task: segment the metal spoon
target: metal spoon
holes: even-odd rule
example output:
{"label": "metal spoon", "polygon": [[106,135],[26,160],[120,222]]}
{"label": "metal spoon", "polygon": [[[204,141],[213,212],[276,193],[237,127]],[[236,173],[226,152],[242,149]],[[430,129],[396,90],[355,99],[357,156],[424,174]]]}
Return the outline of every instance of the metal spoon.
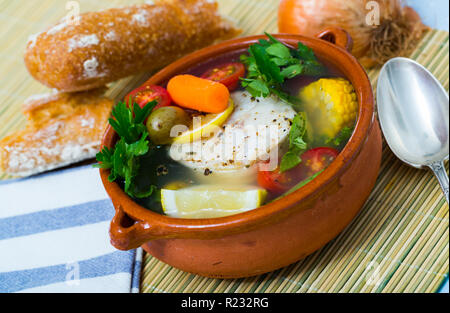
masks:
{"label": "metal spoon", "polygon": [[447,201],[449,203],[449,179],[444,166],[444,160],[448,159],[449,153],[449,97],[445,90],[436,78],[426,69],[415,61],[405,58],[394,58],[387,62],[383,67],[380,73],[377,90],[377,97],[379,118],[382,130],[388,144],[395,155],[404,162],[416,168],[430,167],[438,179]]}

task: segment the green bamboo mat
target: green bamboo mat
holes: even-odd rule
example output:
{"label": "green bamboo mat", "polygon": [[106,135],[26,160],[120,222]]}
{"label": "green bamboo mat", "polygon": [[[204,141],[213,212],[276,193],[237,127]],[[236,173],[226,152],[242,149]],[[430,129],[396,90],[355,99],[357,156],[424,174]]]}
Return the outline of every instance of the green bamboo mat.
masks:
{"label": "green bamboo mat", "polygon": [[[349,292],[435,292],[449,273],[449,224],[448,207],[437,182],[430,172],[418,170],[402,165],[384,143],[380,175],[372,194],[360,213],[340,235],[319,251],[296,263],[274,272],[252,278],[228,280],[210,279],[186,273],[173,268],[148,255],[144,258],[141,287],[143,292]],[[22,56],[28,36],[39,31],[66,15],[66,1],[50,0],[0,0],[0,91],[3,101],[0,105],[0,138],[12,131],[22,128],[26,119],[20,114],[21,105],[28,96],[49,91],[28,75],[23,63]],[[226,14],[244,30],[243,35],[259,34],[264,31],[277,32],[277,0],[219,0],[222,13]],[[449,86],[449,36],[448,32],[432,30],[425,36],[411,56],[430,70],[442,83],[447,90]],[[142,2],[142,0],[78,0],[82,12]],[[143,75],[122,80],[109,86],[109,96],[119,99],[149,75]],[[368,74],[375,88],[379,70],[372,70]]]}

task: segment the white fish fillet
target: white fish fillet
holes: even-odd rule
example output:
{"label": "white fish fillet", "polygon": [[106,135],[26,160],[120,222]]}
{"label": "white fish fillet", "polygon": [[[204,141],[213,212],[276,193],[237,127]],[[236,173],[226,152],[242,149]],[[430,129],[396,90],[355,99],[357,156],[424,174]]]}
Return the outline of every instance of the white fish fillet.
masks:
{"label": "white fish fillet", "polygon": [[248,172],[257,161],[268,160],[270,154],[270,159],[278,160],[278,150],[288,137],[292,121],[296,114],[292,107],[275,97],[261,98],[252,98],[248,92],[237,91],[231,94],[235,104],[235,110],[223,126],[217,129],[214,136],[193,143],[175,144],[171,146],[169,154],[171,158],[197,171],[209,173],[229,173],[233,179],[235,172]]}

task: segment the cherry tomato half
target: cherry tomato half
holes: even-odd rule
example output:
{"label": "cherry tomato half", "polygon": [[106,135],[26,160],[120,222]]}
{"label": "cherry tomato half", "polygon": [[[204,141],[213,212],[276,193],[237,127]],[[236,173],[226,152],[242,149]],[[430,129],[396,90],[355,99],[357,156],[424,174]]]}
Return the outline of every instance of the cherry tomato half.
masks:
{"label": "cherry tomato half", "polygon": [[281,173],[279,167],[273,171],[259,171],[257,178],[258,184],[273,194],[279,195],[287,191],[300,182],[310,177],[324,169],[333,162],[340,152],[335,149],[327,147],[321,147],[319,148],[315,148],[307,151],[301,155],[302,162],[296,167],[290,170]]}
{"label": "cherry tomato half", "polygon": [[299,179],[295,169],[289,170],[290,171],[280,172],[279,166],[273,171],[259,171],[258,173],[257,180],[259,185],[267,190],[272,193],[278,195],[283,193],[287,191],[291,188],[295,186],[295,184],[299,182]]}
{"label": "cherry tomato half", "polygon": [[125,99],[126,103],[136,103],[142,108],[148,103],[154,100],[156,100],[158,103],[154,109],[155,110],[161,107],[171,106],[172,100],[169,94],[165,88],[159,86],[153,85],[148,85],[144,84],[144,85],[134,90],[127,95]]}
{"label": "cherry tomato half", "polygon": [[240,63],[226,63],[213,68],[205,72],[201,77],[207,79],[222,83],[231,91],[236,89],[238,87],[240,78],[245,76],[245,68],[244,64]]}
{"label": "cherry tomato half", "polygon": [[297,168],[299,175],[301,179],[305,179],[312,176],[327,167],[335,160],[339,153],[339,151],[335,149],[327,147],[319,147],[307,151],[301,155],[302,162]]}

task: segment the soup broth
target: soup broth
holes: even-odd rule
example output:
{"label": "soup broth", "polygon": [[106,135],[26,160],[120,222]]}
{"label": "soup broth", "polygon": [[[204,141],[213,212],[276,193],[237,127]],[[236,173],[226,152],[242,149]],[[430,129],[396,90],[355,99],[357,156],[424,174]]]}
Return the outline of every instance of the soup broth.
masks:
{"label": "soup broth", "polygon": [[[172,144],[155,146],[139,158],[140,166],[134,182],[139,190],[155,189],[151,196],[135,198],[136,202],[149,209],[162,214],[167,214],[171,211],[163,206],[181,206],[192,200],[189,192],[181,193],[183,198],[175,198],[176,194],[170,191],[192,190],[192,197],[204,197],[190,207],[209,206],[205,202],[207,197],[216,197],[225,203],[230,198],[242,199],[246,203],[256,203],[256,207],[297,189],[316,177],[334,160],[349,140],[357,119],[357,104],[356,95],[351,85],[337,69],[331,65],[321,62],[323,66],[319,75],[300,75],[285,80],[282,86],[282,92],[292,96],[300,101],[287,103],[275,95],[264,97],[256,97],[250,93],[251,89],[243,83],[231,88],[230,92],[234,110],[229,116],[224,113],[211,114],[190,109],[184,109],[193,121],[194,126],[190,125],[191,134],[191,143],[179,143],[176,137]],[[189,69],[185,74],[200,77],[205,73],[221,74],[215,70],[225,64],[230,73],[237,69],[229,64],[241,64],[241,55],[249,53],[244,50],[221,56]],[[207,137],[201,132],[200,140],[192,140],[195,135],[195,118],[210,121],[217,130]],[[255,134],[239,137],[231,144],[220,138],[247,126],[253,126],[256,130]],[[213,213],[205,209],[204,214],[178,215],[174,217],[215,217],[228,215],[232,213]],[[274,138],[265,139],[261,134],[260,127],[265,128],[275,127],[278,133]],[[258,147],[254,148],[252,144],[262,138],[262,148],[268,151],[265,158]],[[196,143],[208,147],[211,151],[204,152],[191,147]],[[243,143],[248,145],[244,158],[240,159],[235,156],[241,152]],[[219,212],[222,205],[215,203],[210,206]],[[222,188],[228,192],[219,197],[218,191]],[[213,147],[221,145],[225,148],[217,152]],[[170,91],[169,81],[161,85]],[[125,179],[118,182],[125,187]],[[249,65],[246,70],[249,78]],[[275,157],[272,150],[277,150]],[[203,156],[197,157],[199,151]],[[189,145],[189,150],[183,151]]]}

